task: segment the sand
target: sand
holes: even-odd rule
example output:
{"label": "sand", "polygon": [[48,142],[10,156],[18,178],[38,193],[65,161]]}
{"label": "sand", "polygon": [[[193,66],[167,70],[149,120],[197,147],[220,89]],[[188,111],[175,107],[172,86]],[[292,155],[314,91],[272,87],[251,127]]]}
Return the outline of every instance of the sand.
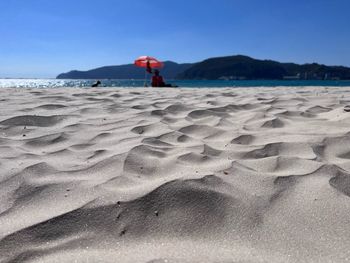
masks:
{"label": "sand", "polygon": [[0,262],[147,262],[151,263],[206,262],[344,262],[350,260],[350,114],[343,109],[350,104],[350,88],[278,88],[200,89],[129,89],[118,88],[74,89],[1,89],[0,134]]}

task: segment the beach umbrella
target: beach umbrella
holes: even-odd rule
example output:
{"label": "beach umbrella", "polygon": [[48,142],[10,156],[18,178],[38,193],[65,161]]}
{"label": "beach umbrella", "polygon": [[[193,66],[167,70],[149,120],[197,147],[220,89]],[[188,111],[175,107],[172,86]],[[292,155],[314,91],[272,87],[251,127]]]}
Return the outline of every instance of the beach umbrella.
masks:
{"label": "beach umbrella", "polygon": [[139,67],[142,67],[147,68],[148,66],[152,68],[161,68],[165,65],[162,62],[153,57],[147,56],[141,56],[135,60],[134,64]]}
{"label": "beach umbrella", "polygon": [[145,68],[145,85],[146,87],[147,76],[147,72],[151,72],[151,69],[154,68],[161,68],[165,65],[162,62],[153,57],[149,56],[139,56],[134,62],[135,66]]}

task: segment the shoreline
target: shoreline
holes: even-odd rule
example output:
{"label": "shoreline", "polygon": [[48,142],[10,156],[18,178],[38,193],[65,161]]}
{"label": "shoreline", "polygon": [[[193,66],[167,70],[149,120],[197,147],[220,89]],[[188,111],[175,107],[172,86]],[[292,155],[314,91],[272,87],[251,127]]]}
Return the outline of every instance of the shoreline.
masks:
{"label": "shoreline", "polygon": [[[213,80],[173,80],[165,79],[165,81],[178,86],[181,88],[200,88],[204,87],[211,88],[223,88],[230,87],[234,88],[239,87],[257,87],[255,88],[264,87],[310,87],[314,86],[331,87],[350,87],[350,81],[297,81],[279,80],[281,81],[271,80],[273,81],[265,80],[235,81]],[[19,87],[45,88],[80,87],[90,87],[98,80],[69,80],[47,79],[0,79],[0,88]],[[102,85],[99,87],[117,87],[142,88],[144,85],[144,80],[134,80],[102,80]]]}

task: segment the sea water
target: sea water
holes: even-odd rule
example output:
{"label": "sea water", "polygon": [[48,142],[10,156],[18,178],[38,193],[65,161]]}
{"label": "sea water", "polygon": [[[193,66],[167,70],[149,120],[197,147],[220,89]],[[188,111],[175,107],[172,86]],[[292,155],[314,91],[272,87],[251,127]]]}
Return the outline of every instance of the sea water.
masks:
{"label": "sea water", "polygon": [[[166,82],[184,88],[188,87],[193,88],[212,88],[233,87],[231,88],[240,87],[274,87],[281,86],[290,87],[315,86],[330,87],[328,86],[337,87],[350,87],[350,81],[338,81],[306,80],[291,80],[293,81],[285,80],[169,80]],[[0,88],[46,88],[69,87],[90,87],[97,80],[81,80],[47,79],[0,79]],[[150,85],[149,81],[139,80],[121,80],[100,80],[102,83],[101,87],[142,87]]]}

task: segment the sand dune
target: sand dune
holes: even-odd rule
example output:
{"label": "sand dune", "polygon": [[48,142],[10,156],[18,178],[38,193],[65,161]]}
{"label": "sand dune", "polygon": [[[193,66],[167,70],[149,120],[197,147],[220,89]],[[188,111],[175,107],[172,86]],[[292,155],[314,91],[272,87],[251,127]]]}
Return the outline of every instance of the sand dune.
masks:
{"label": "sand dune", "polygon": [[350,223],[350,113],[343,109],[350,103],[350,89],[346,88],[276,88],[197,89],[78,89],[2,89],[0,120],[0,262],[145,262],[154,263],[203,262],[344,262],[350,260]]}

